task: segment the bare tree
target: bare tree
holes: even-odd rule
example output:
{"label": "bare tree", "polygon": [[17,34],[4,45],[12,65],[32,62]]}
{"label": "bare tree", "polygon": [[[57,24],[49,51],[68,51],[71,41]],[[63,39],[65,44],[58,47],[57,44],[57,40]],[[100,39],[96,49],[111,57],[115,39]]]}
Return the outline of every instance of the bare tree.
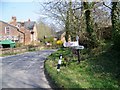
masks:
{"label": "bare tree", "polygon": [[[56,1],[51,1],[43,4],[43,5],[45,11],[45,15],[46,15],[51,18],[55,20],[57,24],[55,25],[59,24],[62,26],[66,33],[66,40],[67,42],[70,34],[72,40],[75,40],[76,35],[81,35],[83,39],[84,35],[88,41],[88,38],[91,42],[88,43],[91,44],[97,42],[96,39],[99,39],[96,36],[96,35],[98,32],[96,28],[100,28],[101,26],[109,24],[110,20],[110,15],[107,9],[106,11],[104,6],[103,8],[103,3],[99,2],[84,2],[80,0],[74,0],[76,1],[68,0],[70,1],[64,0],[54,0]],[[99,27],[96,27],[95,29],[95,25]]]}

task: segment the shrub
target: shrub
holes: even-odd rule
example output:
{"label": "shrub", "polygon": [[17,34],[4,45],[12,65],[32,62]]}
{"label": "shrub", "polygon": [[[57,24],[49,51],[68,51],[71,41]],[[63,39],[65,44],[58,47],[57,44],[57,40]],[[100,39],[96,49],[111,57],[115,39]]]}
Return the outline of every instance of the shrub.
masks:
{"label": "shrub", "polygon": [[22,43],[16,43],[16,47],[21,47],[22,45]]}
{"label": "shrub", "polygon": [[62,45],[64,43],[60,40],[59,39],[56,43],[58,44],[56,45]]}
{"label": "shrub", "polygon": [[28,51],[35,51],[36,50],[34,46],[32,45],[28,45]]}

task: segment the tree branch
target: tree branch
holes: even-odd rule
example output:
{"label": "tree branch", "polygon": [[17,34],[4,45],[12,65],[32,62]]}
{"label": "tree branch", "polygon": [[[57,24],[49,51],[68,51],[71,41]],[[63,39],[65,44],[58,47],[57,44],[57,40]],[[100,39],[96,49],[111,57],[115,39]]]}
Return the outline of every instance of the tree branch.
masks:
{"label": "tree branch", "polygon": [[103,4],[103,5],[110,9],[112,9],[112,8],[106,5],[104,1]]}

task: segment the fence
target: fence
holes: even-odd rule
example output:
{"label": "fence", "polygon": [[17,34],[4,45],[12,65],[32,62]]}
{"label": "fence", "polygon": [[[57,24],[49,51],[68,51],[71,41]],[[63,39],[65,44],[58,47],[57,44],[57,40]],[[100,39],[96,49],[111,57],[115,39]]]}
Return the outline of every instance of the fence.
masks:
{"label": "fence", "polygon": [[25,47],[13,48],[1,48],[0,52],[1,50],[1,54],[7,54],[20,53],[28,51],[39,50],[40,50],[40,47],[39,46],[36,46],[32,47]]}

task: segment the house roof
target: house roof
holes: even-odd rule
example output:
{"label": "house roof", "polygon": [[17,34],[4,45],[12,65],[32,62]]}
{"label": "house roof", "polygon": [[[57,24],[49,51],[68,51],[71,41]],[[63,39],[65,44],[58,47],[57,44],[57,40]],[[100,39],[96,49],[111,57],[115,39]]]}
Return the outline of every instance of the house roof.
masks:
{"label": "house roof", "polygon": [[[35,23],[35,21],[29,21],[31,22],[27,21],[25,22],[24,23],[24,27],[29,30],[33,30]],[[4,23],[10,26],[15,28],[16,27],[10,24],[0,20],[0,22]],[[19,24],[21,24],[21,22],[16,22]]]}
{"label": "house roof", "polygon": [[33,30],[35,23],[34,21],[29,21],[31,22],[26,22],[24,23],[24,27],[29,30]]}
{"label": "house roof", "polygon": [[23,34],[25,34],[23,32],[18,29],[18,27],[12,25],[0,20],[0,22],[4,23],[14,28],[19,32]]}
{"label": "house roof", "polygon": [[60,36],[66,31],[62,30],[60,31],[59,31],[56,33],[58,37],[62,37]]}
{"label": "house roof", "polygon": [[16,29],[18,28],[6,22],[0,20],[0,22],[1,22],[14,28]]}
{"label": "house roof", "polygon": [[27,21],[23,22],[17,22],[17,24],[23,25],[21,24],[23,23],[25,28],[28,30],[33,30],[34,26],[36,22],[34,21]]}

